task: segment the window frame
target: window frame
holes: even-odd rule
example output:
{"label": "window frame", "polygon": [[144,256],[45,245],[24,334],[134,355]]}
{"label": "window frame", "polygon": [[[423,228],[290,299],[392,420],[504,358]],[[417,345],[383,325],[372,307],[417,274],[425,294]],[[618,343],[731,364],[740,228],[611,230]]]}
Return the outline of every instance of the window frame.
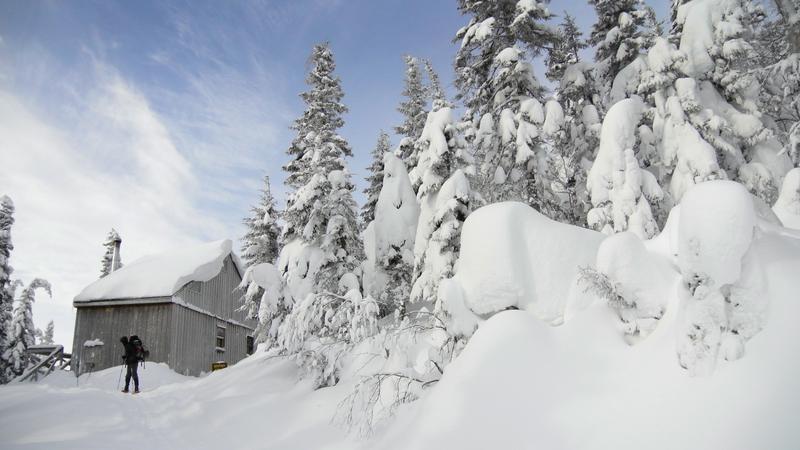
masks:
{"label": "window frame", "polygon": [[254,336],[250,335],[246,335],[246,354],[248,355],[252,355],[255,351],[255,341]]}
{"label": "window frame", "polygon": [[217,322],[215,330],[215,341],[214,339],[215,347],[216,352],[224,352],[226,347],[226,326],[218,323]]}

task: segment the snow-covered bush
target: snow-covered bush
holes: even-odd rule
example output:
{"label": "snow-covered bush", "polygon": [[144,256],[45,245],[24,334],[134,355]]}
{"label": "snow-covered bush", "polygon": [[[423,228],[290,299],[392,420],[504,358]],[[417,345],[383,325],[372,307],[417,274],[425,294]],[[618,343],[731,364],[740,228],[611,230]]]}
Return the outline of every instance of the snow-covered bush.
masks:
{"label": "snow-covered bush", "polygon": [[619,318],[626,341],[633,344],[646,337],[653,331],[665,314],[669,297],[670,284],[667,275],[670,271],[665,261],[649,252],[639,237],[632,232],[623,232],[607,237],[598,248],[596,268],[584,267],[581,272],[581,280],[585,286],[600,298],[606,300]]}
{"label": "snow-covered bush", "polygon": [[745,342],[762,329],[766,318],[767,299],[763,295],[763,282],[755,255],[750,250],[756,231],[757,217],[750,194],[739,184],[727,181],[715,181],[701,184],[688,191],[681,204],[678,226],[678,262],[683,282],[683,308],[678,340],[679,363],[693,375],[706,375],[713,372],[718,359],[736,360],[743,355]]}
{"label": "snow-covered bush", "polygon": [[425,311],[419,311],[405,317],[402,321],[386,327],[377,334],[359,343],[352,351],[344,373],[350,378],[358,379],[350,394],[340,402],[334,421],[363,436],[368,436],[388,422],[402,405],[417,400],[427,388],[435,385],[444,373],[444,369],[457,355],[463,347],[464,341],[451,335],[440,318]]}
{"label": "snow-covered bush", "polygon": [[281,349],[293,357],[304,372],[304,377],[312,380],[317,387],[330,386],[339,382],[342,360],[352,348],[352,345],[375,334],[377,330],[378,305],[371,297],[363,298],[357,290],[350,290],[342,295],[332,292],[310,294],[295,304],[292,310],[281,323],[278,335],[278,343]]}

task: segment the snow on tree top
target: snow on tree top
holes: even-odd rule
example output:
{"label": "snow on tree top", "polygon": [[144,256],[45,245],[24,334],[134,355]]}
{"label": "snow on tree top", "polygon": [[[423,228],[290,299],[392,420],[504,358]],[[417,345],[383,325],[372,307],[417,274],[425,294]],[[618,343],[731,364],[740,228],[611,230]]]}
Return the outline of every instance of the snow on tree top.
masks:
{"label": "snow on tree top", "polygon": [[75,302],[87,302],[100,300],[163,297],[171,296],[188,283],[194,281],[206,282],[221,272],[225,258],[229,255],[242,273],[241,264],[232,252],[232,242],[228,239],[213,242],[179,248],[159,254],[143,257],[96,281],[85,288],[74,298]]}

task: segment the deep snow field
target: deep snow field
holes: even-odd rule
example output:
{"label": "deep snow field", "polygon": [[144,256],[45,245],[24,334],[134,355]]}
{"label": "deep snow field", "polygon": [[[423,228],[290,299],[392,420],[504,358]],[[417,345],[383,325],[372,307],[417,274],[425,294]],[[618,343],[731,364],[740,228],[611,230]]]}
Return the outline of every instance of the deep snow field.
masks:
{"label": "deep snow field", "polygon": [[[549,221],[531,209],[518,204],[497,204],[472,213],[462,233],[462,253],[457,272],[444,292],[450,313],[463,324],[479,324],[466,347],[420,400],[400,407],[395,418],[362,439],[333,424],[333,415],[358,378],[347,376],[336,387],[313,390],[311,382],[299,381],[295,363],[261,351],[234,366],[199,378],[179,376],[162,364],[150,364],[140,372],[144,392],[136,396],[118,392],[119,367],[74,379],[68,373],[58,373],[37,384],[0,386],[0,447],[4,449],[403,449],[631,449],[778,450],[800,449],[800,233],[776,225],[769,212],[751,204],[746,190],[731,182],[709,182],[694,188],[679,210],[675,208],[662,235],[644,243],[625,233],[609,237]],[[678,356],[686,339],[681,327],[696,300],[678,294],[683,291],[680,272],[703,271],[717,280],[727,280],[749,305],[748,325],[764,327],[738,348],[725,341],[709,367],[690,359],[689,364],[714,373],[692,375],[680,366]],[[628,288],[636,287],[641,305],[664,300],[664,316],[634,346],[627,343],[614,310],[603,301],[589,298],[576,283],[576,265],[594,262]],[[487,228],[505,230],[497,241],[479,239]],[[518,308],[489,315],[484,311]]]}

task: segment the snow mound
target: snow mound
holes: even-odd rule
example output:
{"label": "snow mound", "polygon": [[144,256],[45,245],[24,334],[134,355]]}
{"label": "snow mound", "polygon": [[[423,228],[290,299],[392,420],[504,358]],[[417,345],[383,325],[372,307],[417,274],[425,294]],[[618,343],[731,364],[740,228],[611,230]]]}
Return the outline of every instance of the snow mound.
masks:
{"label": "snow mound", "polygon": [[175,249],[161,254],[143,257],[117,270],[87,286],[74,298],[75,302],[88,302],[96,300],[158,297],[169,297],[188,283],[194,281],[206,282],[221,272],[226,256],[231,255],[238,267],[238,260],[232,253],[232,244],[229,239]]}
{"label": "snow mound", "polygon": [[[448,285],[445,306],[450,312],[467,310],[481,317],[512,307],[526,310],[545,321],[553,324],[562,323],[568,304],[582,305],[591,301],[578,284],[578,267],[593,265],[597,249],[604,236],[597,232],[553,221],[526,205],[514,202],[504,202],[480,208],[469,216],[464,225],[461,238],[461,252],[456,273],[452,279],[459,286]],[[469,317],[456,317],[454,321],[470,322]]]}
{"label": "snow mound", "polygon": [[661,449],[692,448],[738,450],[761,448],[800,448],[800,429],[795,425],[800,409],[800,339],[796,319],[800,314],[796,296],[800,266],[800,240],[768,234],[752,244],[767,278],[767,293],[773,309],[768,325],[748,343],[746,358],[722,364],[713,377],[691,378],[675,361],[675,335],[678,321],[677,305],[673,304],[652,334],[636,346],[628,346],[615,330],[612,309],[598,302],[559,327],[550,327],[521,311],[503,311],[482,324],[458,358],[446,370],[441,380],[419,404],[401,412],[394,426],[372,447],[404,450],[439,448],[478,449],[493,448],[536,449]]}
{"label": "snow mound", "polygon": [[740,183],[719,180],[702,183],[688,190],[681,203],[681,212],[678,227],[679,242],[678,261],[685,280],[693,277],[710,278],[717,287],[734,282],[740,278],[743,257],[750,247],[754,237],[757,218],[751,194]]}

